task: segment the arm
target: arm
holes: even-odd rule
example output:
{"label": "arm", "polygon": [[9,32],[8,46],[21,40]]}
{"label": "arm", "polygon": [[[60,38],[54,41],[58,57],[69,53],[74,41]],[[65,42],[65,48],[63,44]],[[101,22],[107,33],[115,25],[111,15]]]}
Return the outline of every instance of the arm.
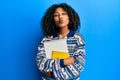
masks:
{"label": "arm", "polygon": [[[37,65],[40,71],[46,74],[48,74],[45,72],[52,72],[53,70],[52,71],[53,64],[56,64],[54,63],[60,60],[58,59],[55,60],[49,59],[46,58],[45,48],[44,50],[44,45],[43,45],[45,41],[48,41],[52,39],[50,38],[43,38],[43,39],[38,47],[38,53],[36,57],[36,59]],[[58,64],[60,64],[59,62]]]}
{"label": "arm", "polygon": [[[69,79],[70,77],[70,79],[74,78],[74,77],[79,75],[82,70],[83,70],[85,61],[85,44],[83,38],[80,36],[78,36],[77,44],[75,48],[75,52],[74,52],[73,56],[74,57],[68,58],[68,62],[66,63],[68,63],[66,67],[60,66],[62,65],[56,65],[58,66],[54,65],[53,69],[54,75],[56,78]],[[64,65],[65,63],[66,59],[65,61],[64,59]],[[74,62],[72,65],[72,61]],[[72,60],[71,59],[72,58]]]}
{"label": "arm", "polygon": [[40,71],[43,72],[51,72],[52,70],[52,65],[54,62],[55,61],[51,59],[47,59],[46,56],[43,43],[41,41],[41,43],[38,47],[38,53],[36,57],[36,59],[37,65]]}

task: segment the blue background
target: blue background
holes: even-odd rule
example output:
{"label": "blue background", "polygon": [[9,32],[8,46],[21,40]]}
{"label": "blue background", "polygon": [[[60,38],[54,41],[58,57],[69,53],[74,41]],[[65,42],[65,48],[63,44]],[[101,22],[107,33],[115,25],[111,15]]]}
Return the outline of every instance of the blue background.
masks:
{"label": "blue background", "polygon": [[120,1],[118,0],[1,0],[0,3],[0,80],[40,80],[41,76],[41,75],[36,65],[35,59],[37,51],[37,47],[42,38],[42,33],[40,25],[40,22],[41,18],[48,7],[55,3],[65,2],[72,6],[78,13],[80,15],[81,23],[81,27],[80,31],[83,35],[86,42],[86,63],[84,71],[81,74],[81,80],[120,80],[119,76],[120,72],[120,61],[119,63],[120,50],[119,45],[120,47]]}

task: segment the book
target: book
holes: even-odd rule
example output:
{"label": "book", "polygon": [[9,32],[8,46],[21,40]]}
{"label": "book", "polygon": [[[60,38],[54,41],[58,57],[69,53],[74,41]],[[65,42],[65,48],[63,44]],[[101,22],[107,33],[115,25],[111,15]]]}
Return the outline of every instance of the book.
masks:
{"label": "book", "polygon": [[59,51],[64,52],[68,52],[67,44],[66,39],[59,39],[57,40],[53,40],[46,42],[44,42],[44,46],[46,55],[46,58],[51,59],[52,57],[52,51]]}
{"label": "book", "polygon": [[69,53],[67,52],[56,51],[52,51],[52,58],[53,60],[57,58],[61,59],[65,59],[69,57]]}

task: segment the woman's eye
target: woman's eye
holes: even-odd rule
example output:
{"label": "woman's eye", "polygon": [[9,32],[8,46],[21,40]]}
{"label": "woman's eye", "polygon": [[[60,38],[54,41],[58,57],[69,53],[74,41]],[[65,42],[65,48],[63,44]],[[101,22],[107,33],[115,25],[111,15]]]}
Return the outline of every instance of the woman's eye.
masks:
{"label": "woman's eye", "polygon": [[68,13],[62,13],[62,15],[66,15]]}
{"label": "woman's eye", "polygon": [[55,14],[54,13],[54,17],[57,17],[59,15]]}

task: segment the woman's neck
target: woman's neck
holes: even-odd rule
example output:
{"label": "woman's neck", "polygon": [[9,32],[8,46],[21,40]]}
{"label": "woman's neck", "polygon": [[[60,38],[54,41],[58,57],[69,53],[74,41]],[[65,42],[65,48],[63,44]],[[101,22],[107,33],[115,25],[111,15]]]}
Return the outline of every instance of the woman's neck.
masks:
{"label": "woman's neck", "polygon": [[61,29],[60,30],[59,34],[63,39],[66,35],[67,37],[67,34],[71,31],[67,28],[63,28]]}

